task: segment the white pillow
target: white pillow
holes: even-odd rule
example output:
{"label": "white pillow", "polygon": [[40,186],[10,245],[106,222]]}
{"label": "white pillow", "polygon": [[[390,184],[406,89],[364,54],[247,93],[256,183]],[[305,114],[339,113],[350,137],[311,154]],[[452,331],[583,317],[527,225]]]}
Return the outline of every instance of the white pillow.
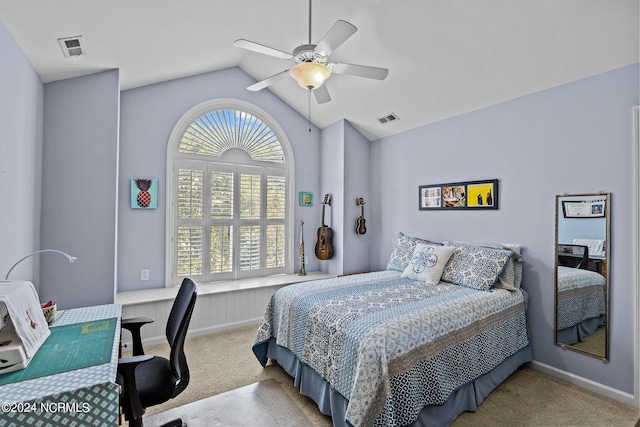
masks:
{"label": "white pillow", "polygon": [[412,279],[425,282],[434,285],[438,284],[443,273],[445,266],[455,250],[455,247],[437,246],[418,243],[411,258],[409,263],[403,272],[401,276]]}
{"label": "white pillow", "polygon": [[587,239],[577,238],[573,240],[573,244],[587,246],[589,251],[589,255],[604,256],[605,254],[604,246],[605,240],[597,239]]}

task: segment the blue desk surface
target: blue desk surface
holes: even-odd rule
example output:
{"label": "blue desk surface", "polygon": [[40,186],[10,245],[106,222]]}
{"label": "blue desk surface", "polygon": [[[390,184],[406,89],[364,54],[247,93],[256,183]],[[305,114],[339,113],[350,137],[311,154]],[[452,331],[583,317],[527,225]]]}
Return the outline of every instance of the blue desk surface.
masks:
{"label": "blue desk surface", "polygon": [[115,328],[119,319],[115,318],[103,319],[49,328],[51,333],[35,354],[26,368],[12,372],[0,374],[0,386],[85,368],[111,362],[111,353],[115,336]]}

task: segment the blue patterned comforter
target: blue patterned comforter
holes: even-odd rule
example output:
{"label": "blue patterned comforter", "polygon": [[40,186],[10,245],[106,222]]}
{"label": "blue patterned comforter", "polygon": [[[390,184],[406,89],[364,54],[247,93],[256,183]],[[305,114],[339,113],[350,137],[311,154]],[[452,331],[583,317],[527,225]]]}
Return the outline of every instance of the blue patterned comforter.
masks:
{"label": "blue patterned comforter", "polygon": [[605,295],[606,279],[601,275],[592,271],[567,267],[563,266],[558,266],[558,299],[557,328],[560,330],[573,326],[587,319],[596,318],[606,314],[606,304]]}
{"label": "blue patterned comforter", "polygon": [[268,305],[253,348],[263,366],[267,363],[266,348],[269,340],[274,337],[278,345],[288,348],[303,362],[316,371],[349,401],[347,420],[356,427],[374,425],[405,425],[415,421],[424,405],[442,405],[457,388],[492,370],[507,358],[529,345],[523,292],[502,290],[480,291],[442,282],[435,286],[400,277],[400,272],[383,271],[296,284],[285,287],[276,292]]}

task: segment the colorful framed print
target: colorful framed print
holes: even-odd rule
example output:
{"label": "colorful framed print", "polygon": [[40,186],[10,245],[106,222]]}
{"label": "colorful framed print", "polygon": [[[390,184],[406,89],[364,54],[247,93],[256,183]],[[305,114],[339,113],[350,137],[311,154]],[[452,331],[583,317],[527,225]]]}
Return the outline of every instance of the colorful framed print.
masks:
{"label": "colorful framed print", "polygon": [[467,206],[470,208],[489,208],[487,209],[497,208],[497,180],[487,181],[467,184]]}
{"label": "colorful framed print", "polygon": [[442,207],[449,208],[461,208],[466,207],[466,193],[464,185],[458,184],[454,184],[450,185],[442,186]]}
{"label": "colorful framed print", "polygon": [[313,206],[313,193],[311,192],[300,192],[299,195],[299,205],[302,206]]}
{"label": "colorful framed print", "polygon": [[157,178],[143,178],[131,177],[131,208],[136,209],[153,209],[157,208]]}
{"label": "colorful framed print", "polygon": [[463,209],[498,209],[498,179],[493,180],[473,181],[419,186],[419,210],[442,209],[458,210]]}

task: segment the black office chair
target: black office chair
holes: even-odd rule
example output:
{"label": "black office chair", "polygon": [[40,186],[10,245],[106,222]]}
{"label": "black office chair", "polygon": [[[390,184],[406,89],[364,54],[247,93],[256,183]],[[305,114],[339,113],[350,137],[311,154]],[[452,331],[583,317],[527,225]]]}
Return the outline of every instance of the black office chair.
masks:
{"label": "black office chair", "polygon": [[589,254],[588,247],[583,245],[565,244],[558,244],[558,265],[587,270],[589,269]]}
{"label": "black office chair", "polygon": [[[185,278],[182,283],[171,310],[166,327],[166,335],[170,348],[170,360],[159,356],[143,355],[137,355],[119,360],[117,382],[121,385],[122,389],[120,400],[123,412],[130,427],[142,426],[142,417],[147,407],[163,403],[181,393],[187,386],[190,378],[189,371],[184,351],[184,343],[191,316],[195,305],[197,293],[197,286],[193,280]],[[163,425],[179,427],[183,425],[182,420],[177,419]],[[139,333],[140,327],[133,327],[133,333]],[[139,334],[135,341],[140,342]],[[141,343],[138,350],[142,351]]]}

